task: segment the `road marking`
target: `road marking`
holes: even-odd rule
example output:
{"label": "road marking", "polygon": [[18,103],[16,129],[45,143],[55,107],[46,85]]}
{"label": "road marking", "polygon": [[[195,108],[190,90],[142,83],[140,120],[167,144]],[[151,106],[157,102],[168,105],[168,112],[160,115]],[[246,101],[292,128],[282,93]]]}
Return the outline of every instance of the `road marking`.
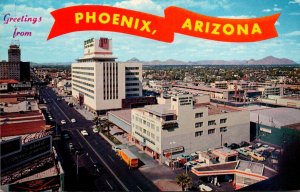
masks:
{"label": "road marking", "polygon": [[90,156],[90,160],[91,160],[94,165],[95,163],[91,157]]}
{"label": "road marking", "polygon": [[106,182],[109,186],[111,189],[112,191],[113,189],[113,188],[110,183],[106,180]]}
{"label": "road marking", "polygon": [[53,100],[53,102],[62,113],[67,119],[71,122],[71,121],[68,117],[57,104],[54,100],[54,99],[51,98],[53,97],[49,96],[51,95],[47,93],[47,94],[50,98],[51,99]]}
{"label": "road marking", "polygon": [[108,165],[99,154],[95,150],[85,138],[85,137],[82,136],[79,132],[79,130],[77,130],[78,134],[82,137],[87,144],[92,150],[101,161],[104,165],[111,173],[119,183],[125,190],[125,191],[129,191],[129,190],[125,185],[116,175]]}
{"label": "road marking", "polygon": [[144,191],[137,185],[137,188],[142,192]]}
{"label": "road marking", "polygon": [[109,159],[114,162],[114,159],[109,155],[108,154]]}

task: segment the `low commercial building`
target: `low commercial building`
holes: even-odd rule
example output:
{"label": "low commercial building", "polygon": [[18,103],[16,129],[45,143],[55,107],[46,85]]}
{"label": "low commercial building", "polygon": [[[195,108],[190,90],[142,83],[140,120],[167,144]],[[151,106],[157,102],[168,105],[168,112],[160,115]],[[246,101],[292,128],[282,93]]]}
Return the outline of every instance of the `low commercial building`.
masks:
{"label": "low commercial building", "polygon": [[64,172],[55,150],[52,144],[52,137],[46,132],[38,132],[40,133],[30,134],[14,137],[7,137],[1,138],[1,187],[1,191],[64,191]]}
{"label": "low commercial building", "polygon": [[300,135],[300,110],[291,108],[286,108],[282,107],[280,108],[264,108],[260,110],[253,110],[250,112],[251,128],[251,140],[257,139],[283,147],[289,143],[299,139]]}
{"label": "low commercial building", "polygon": [[240,160],[236,161],[219,164],[216,164],[208,166],[201,167],[201,166],[196,167],[198,166],[192,168],[192,172],[196,175],[200,177],[208,177],[214,178],[214,181],[217,182],[219,177],[226,175],[233,175],[233,185],[236,190],[261,181],[268,179],[277,175],[277,172],[274,170],[265,166],[264,165],[264,164],[246,161]]}
{"label": "low commercial building", "polygon": [[288,107],[296,108],[300,108],[300,95],[286,96],[273,95],[269,95],[268,98],[263,98],[259,100],[263,103],[274,105]]}
{"label": "low commercial building", "polygon": [[165,102],[168,104],[149,105],[142,108],[132,109],[131,121],[132,129],[132,136],[135,143],[144,150],[155,158],[164,161],[170,154],[174,157],[184,154],[189,154],[201,150],[201,151],[222,146],[223,144],[238,143],[242,141],[249,141],[250,137],[250,118],[249,111],[242,111],[236,108],[220,105],[210,103],[208,96],[193,97],[192,95],[178,95],[171,97],[171,103]]}

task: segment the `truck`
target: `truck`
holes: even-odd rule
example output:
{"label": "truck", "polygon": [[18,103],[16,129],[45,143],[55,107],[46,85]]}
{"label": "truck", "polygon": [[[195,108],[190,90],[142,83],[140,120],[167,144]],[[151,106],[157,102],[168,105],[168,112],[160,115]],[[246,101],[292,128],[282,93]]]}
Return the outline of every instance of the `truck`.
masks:
{"label": "truck", "polygon": [[139,160],[132,152],[127,149],[120,149],[119,151],[118,149],[118,154],[129,167],[130,168],[134,168],[138,167]]}

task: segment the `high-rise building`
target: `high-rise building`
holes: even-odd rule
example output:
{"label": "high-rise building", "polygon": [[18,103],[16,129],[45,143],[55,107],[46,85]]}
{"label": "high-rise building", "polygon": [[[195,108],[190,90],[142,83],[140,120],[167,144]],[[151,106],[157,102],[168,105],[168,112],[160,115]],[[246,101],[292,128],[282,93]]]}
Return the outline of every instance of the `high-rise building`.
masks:
{"label": "high-rise building", "polygon": [[8,62],[20,62],[21,60],[21,51],[19,45],[15,44],[11,44],[8,50]]}
{"label": "high-rise building", "polygon": [[17,44],[11,44],[8,50],[8,62],[4,61],[1,61],[0,64],[0,79],[2,80],[9,79],[13,79],[19,81],[30,81],[30,63],[28,62],[22,62],[21,59],[21,53],[20,46]]}
{"label": "high-rise building", "polygon": [[72,96],[78,101],[80,105],[84,105],[92,110],[96,112],[101,113],[111,109],[117,109],[122,108],[123,99],[137,97],[142,97],[142,64],[138,63],[131,63],[117,62],[115,57],[113,56],[112,47],[112,39],[104,38],[92,38],[84,41],[84,56],[76,61],[78,62],[72,64]]}

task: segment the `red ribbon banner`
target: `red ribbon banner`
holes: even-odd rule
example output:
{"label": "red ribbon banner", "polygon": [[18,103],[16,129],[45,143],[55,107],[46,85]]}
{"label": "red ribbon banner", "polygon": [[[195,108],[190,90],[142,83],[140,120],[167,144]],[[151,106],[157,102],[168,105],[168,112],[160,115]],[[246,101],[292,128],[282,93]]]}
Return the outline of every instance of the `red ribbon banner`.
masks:
{"label": "red ribbon banner", "polygon": [[243,19],[232,19],[211,17],[192,12],[178,7],[169,7],[165,9],[165,17],[161,17],[141,12],[108,6],[94,5],[83,5],[64,8],[56,10],[51,13],[55,20],[51,30],[48,36],[48,40],[58,36],[72,32],[78,31],[97,30],[119,32],[138,36],[169,43],[173,41],[175,32],[186,35],[212,40],[228,42],[252,42],[264,40],[277,37],[276,29],[274,25],[280,14],[276,14],[269,16],[259,18]]}

